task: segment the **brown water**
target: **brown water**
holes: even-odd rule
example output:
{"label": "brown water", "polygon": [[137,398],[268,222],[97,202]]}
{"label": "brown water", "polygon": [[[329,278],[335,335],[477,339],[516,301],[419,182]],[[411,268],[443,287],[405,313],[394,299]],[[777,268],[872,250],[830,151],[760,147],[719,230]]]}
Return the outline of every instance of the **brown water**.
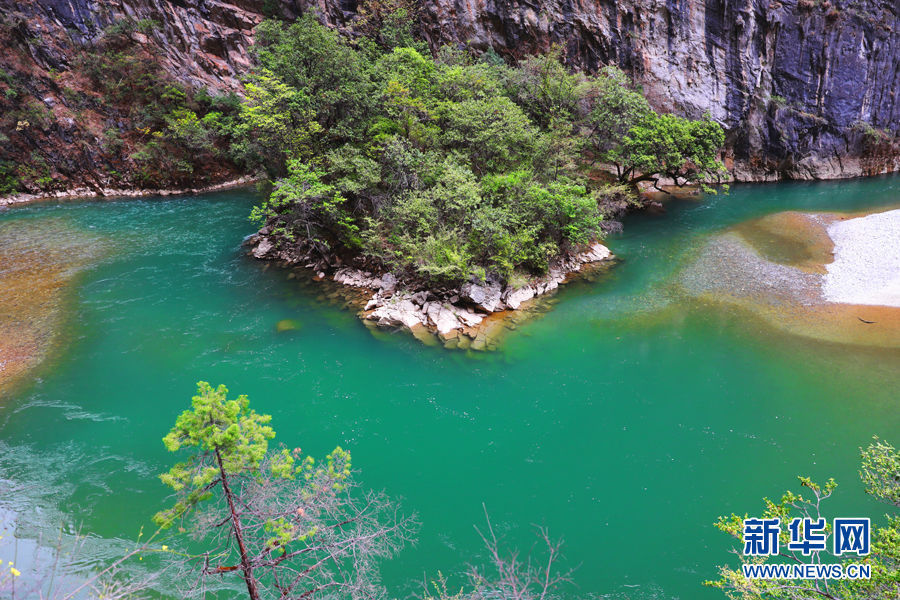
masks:
{"label": "brown water", "polygon": [[72,287],[81,272],[101,259],[109,247],[102,238],[59,218],[51,218],[12,222],[0,222],[0,396],[36,369],[58,347],[65,322],[65,306],[71,302]]}

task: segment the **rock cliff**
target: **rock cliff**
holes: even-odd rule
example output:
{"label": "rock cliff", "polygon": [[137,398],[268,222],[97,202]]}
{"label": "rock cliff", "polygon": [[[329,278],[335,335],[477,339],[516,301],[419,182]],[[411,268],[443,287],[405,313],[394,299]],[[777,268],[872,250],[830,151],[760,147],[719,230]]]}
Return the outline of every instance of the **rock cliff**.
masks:
{"label": "rock cliff", "polygon": [[756,180],[828,178],[875,174],[900,169],[897,138],[900,134],[900,8],[897,0],[554,0],[545,3],[525,0],[430,0],[422,8],[423,31],[432,44],[462,43],[512,56],[545,50],[552,44],[564,45],[569,63],[589,71],[614,62],[634,76],[655,108],[696,117],[707,111],[728,129],[729,163],[737,179]]}
{"label": "rock cliff", "polygon": [[[434,48],[444,44],[465,45],[514,58],[562,44],[569,64],[590,71],[614,62],[631,74],[656,108],[696,117],[707,111],[728,129],[727,162],[737,180],[759,180],[829,178],[876,174],[900,169],[900,6],[894,0],[697,0],[425,0],[419,3],[418,29]],[[216,92],[240,91],[239,76],[249,67],[253,28],[266,14],[276,13],[288,19],[314,7],[330,25],[351,26],[358,9],[357,0],[180,0],[172,3],[147,0],[0,0],[0,80],[17,81],[17,92],[1,84],[0,108],[8,115],[30,102],[40,125],[20,118],[0,118],[0,191],[3,187],[3,166],[33,158],[32,181],[55,179],[58,186],[101,188],[110,184],[111,173],[135,166],[103,149],[102,131],[129,124],[123,110],[104,110],[89,81],[79,74],[78,54],[98,41],[107,27],[126,19],[154,24],[130,35],[135,44],[151,52],[165,72],[192,87]],[[193,173],[208,184],[235,175],[233,170],[212,164]],[[76,102],[72,95],[82,95],[90,101]]]}
{"label": "rock cliff", "polygon": [[[159,137],[158,127],[146,128],[147,122],[164,125],[165,115],[149,114],[181,104],[196,109],[194,94],[241,92],[240,75],[249,69],[253,27],[264,17],[256,3],[206,1],[156,2],[149,0],[98,1],[90,0],[0,0],[0,197],[21,192],[42,195],[67,193],[107,195],[138,190],[178,189],[206,187],[239,177],[239,169],[219,152],[182,148]],[[188,97],[153,106],[153,97],[168,94]],[[178,90],[167,90],[167,83],[179,83]]]}

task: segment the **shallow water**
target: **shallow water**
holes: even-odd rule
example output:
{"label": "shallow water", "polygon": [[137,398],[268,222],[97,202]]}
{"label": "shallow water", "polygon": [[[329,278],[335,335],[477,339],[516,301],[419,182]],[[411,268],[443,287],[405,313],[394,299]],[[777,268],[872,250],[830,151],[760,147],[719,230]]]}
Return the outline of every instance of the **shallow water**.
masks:
{"label": "shallow water", "polygon": [[[483,503],[510,543],[528,549],[534,539],[530,524],[539,522],[564,539],[568,566],[580,565],[569,593],[617,598],[720,598],[720,593],[700,587],[729,558],[729,541],[710,524],[723,512],[758,513],[762,496],[775,496],[795,483],[795,475],[834,476],[840,485],[832,503],[835,516],[880,516],[886,509],[865,497],[857,477],[857,449],[875,434],[900,444],[900,352],[822,343],[784,333],[742,309],[684,298],[672,282],[713,234],[744,221],[785,210],[856,211],[898,203],[900,177],[834,183],[736,186],[730,195],[670,204],[665,214],[635,215],[609,244],[622,263],[596,279],[566,285],[551,312],[511,333],[500,351],[477,355],[426,347],[407,335],[373,336],[353,314],[320,298],[319,289],[242,255],[239,241],[254,229],[246,218],[255,194],[242,190],[189,198],[36,204],[0,212],[0,225],[53,219],[112,241],[116,250],[79,277],[68,305],[64,345],[38,375],[0,399],[0,506],[24,541],[65,522],[95,536],[95,547],[117,547],[164,505],[166,491],[154,476],[171,461],[159,440],[188,403],[197,379],[226,383],[233,393],[247,393],[257,411],[271,413],[280,441],[321,457],[338,443],[352,450],[363,481],[397,498],[423,522],[419,543],[385,566],[385,579],[398,598],[417,590],[422,578],[457,571],[480,551],[474,526],[483,523]],[[10,552],[9,536],[0,542],[0,559]]]}

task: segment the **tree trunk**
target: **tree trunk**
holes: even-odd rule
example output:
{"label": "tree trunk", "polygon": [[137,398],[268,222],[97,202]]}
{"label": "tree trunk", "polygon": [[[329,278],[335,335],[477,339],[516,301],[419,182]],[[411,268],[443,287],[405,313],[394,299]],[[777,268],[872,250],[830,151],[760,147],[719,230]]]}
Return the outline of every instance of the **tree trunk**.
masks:
{"label": "tree trunk", "polygon": [[251,600],[260,600],[260,597],[257,585],[249,559],[244,541],[240,520],[239,520],[233,497],[224,468],[222,459],[218,448],[216,451],[216,457],[220,472],[223,488],[228,504],[232,522],[232,528],[237,541],[240,554],[241,565],[249,596]]}

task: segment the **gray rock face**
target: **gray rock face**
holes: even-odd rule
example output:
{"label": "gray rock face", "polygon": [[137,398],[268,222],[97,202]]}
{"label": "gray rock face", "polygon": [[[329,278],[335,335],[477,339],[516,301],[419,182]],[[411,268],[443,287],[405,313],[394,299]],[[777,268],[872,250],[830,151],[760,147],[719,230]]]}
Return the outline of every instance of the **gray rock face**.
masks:
{"label": "gray rock face", "polygon": [[[421,3],[420,29],[433,48],[448,44],[493,50],[513,58],[563,45],[568,63],[591,72],[613,62],[632,74],[657,109],[697,118],[707,111],[727,128],[727,163],[737,180],[811,179],[856,176],[900,170],[900,4],[895,0],[555,0],[538,3],[522,0],[426,0]],[[103,28],[125,17],[156,20],[161,26],[149,34],[163,51],[167,70],[183,80],[219,91],[241,89],[237,78],[249,68],[253,26],[263,18],[263,0],[155,2],[151,0],[0,0],[0,13],[10,16],[22,40],[41,39],[46,42],[30,47],[35,60],[46,68],[66,70],[70,47],[97,39]],[[354,21],[357,2],[351,0],[284,0],[268,4],[288,19],[314,7],[326,22],[341,28]]]}
{"label": "gray rock face", "polygon": [[829,178],[881,173],[900,169],[900,144],[887,138],[900,134],[900,9],[897,0],[702,0],[553,0],[536,4],[522,0],[431,0],[423,4],[423,27],[433,47],[444,43],[472,46],[514,56],[547,50],[551,44],[563,45],[569,63],[590,71],[613,62],[632,74],[656,108],[697,118],[707,111],[728,130],[728,162],[737,180],[756,180]]}
{"label": "gray rock face", "polygon": [[[149,35],[163,51],[162,59],[167,71],[186,82],[216,90],[240,90],[239,77],[249,69],[251,64],[248,48],[252,42],[252,30],[262,19],[262,1],[236,0],[229,2],[214,0],[182,0],[178,2],[157,2],[153,0],[116,0],[105,2],[94,0],[0,0],[0,12],[16,23],[23,36],[37,36],[44,40],[43,45],[31,47],[38,63],[59,70],[69,69],[70,46],[84,46],[98,40],[105,28],[126,18],[137,21],[151,19],[160,26],[145,34],[134,34],[140,43],[149,43]],[[48,34],[59,39],[50,40]]]}

